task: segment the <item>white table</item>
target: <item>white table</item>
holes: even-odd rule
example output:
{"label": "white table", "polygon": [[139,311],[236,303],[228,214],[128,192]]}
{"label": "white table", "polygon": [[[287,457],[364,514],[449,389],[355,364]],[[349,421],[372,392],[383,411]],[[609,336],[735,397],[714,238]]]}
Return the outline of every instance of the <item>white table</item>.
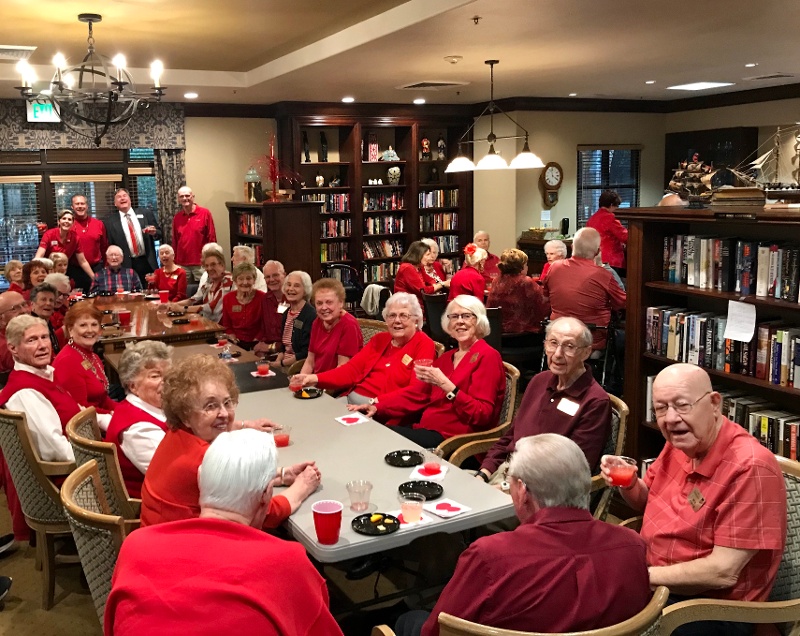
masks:
{"label": "white table", "polygon": [[[443,496],[470,507],[470,511],[449,519],[444,519],[426,512],[433,519],[431,523],[421,524],[379,537],[361,535],[352,530],[351,520],[360,513],[350,511],[346,483],[355,479],[368,479],[373,485],[368,512],[387,512],[399,510],[398,485],[409,480],[412,469],[392,467],[383,458],[389,451],[421,448],[378,422],[371,421],[347,427],[336,422],[334,418],[348,414],[344,404],[327,395],[311,400],[297,400],[287,388],[241,395],[236,418],[267,417],[279,423],[292,426],[291,445],[279,449],[279,465],[288,465],[307,460],[315,460],[322,474],[322,486],[288,519],[288,528],[293,535],[318,562],[333,563],[384,551],[408,544],[422,536],[437,533],[453,533],[515,516],[511,497],[458,468],[451,466],[441,484],[445,490]],[[340,539],[335,545],[321,545],[316,541],[311,505],[324,498],[342,502],[344,507]]]}

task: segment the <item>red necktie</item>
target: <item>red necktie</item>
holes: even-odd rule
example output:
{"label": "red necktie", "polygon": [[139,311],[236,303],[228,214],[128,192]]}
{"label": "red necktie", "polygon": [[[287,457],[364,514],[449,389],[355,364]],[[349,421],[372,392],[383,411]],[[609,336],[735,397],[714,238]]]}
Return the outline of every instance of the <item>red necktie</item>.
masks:
{"label": "red necktie", "polygon": [[139,250],[138,243],[134,226],[131,218],[130,213],[126,213],[126,217],[132,248],[132,254],[135,258],[139,256]]}

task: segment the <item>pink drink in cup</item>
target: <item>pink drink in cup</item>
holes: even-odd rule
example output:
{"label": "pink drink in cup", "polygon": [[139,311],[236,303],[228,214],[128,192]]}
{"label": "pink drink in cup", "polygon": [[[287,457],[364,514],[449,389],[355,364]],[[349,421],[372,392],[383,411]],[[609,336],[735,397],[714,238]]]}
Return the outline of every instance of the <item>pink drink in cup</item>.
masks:
{"label": "pink drink in cup", "polygon": [[426,499],[424,495],[417,493],[407,493],[399,496],[401,507],[401,515],[405,523],[415,523],[420,521],[424,504]]}
{"label": "pink drink in cup", "polygon": [[296,392],[300,391],[303,387],[302,386],[302,382],[297,378],[299,377],[295,375],[290,378],[290,382],[289,387],[292,392]]}
{"label": "pink drink in cup", "polygon": [[159,294],[160,303],[167,303],[169,300],[169,290],[161,290],[160,289]]}
{"label": "pink drink in cup", "polygon": [[314,524],[318,542],[324,545],[331,545],[338,542],[342,518],[343,503],[332,500],[323,500],[317,502],[312,505],[312,509]]}
{"label": "pink drink in cup", "polygon": [[219,347],[224,347],[228,345],[228,339],[224,337],[220,337],[218,340],[218,343],[217,343]]}
{"label": "pink drink in cup", "polygon": [[261,361],[257,363],[257,374],[260,376],[267,376],[270,370],[268,361]]}
{"label": "pink drink in cup", "polygon": [[420,367],[431,367],[433,363],[433,359],[419,359],[414,361],[414,365]]}
{"label": "pink drink in cup", "polygon": [[439,449],[433,448],[431,449],[426,449],[424,453],[424,458],[422,468],[419,470],[421,474],[430,476],[439,474],[441,471],[441,463],[443,452]]}
{"label": "pink drink in cup", "polygon": [[290,444],[290,439],[291,427],[284,425],[281,429],[277,429],[273,432],[273,436],[276,447],[286,447]]}
{"label": "pink drink in cup", "polygon": [[612,456],[607,460],[609,464],[609,476],[613,486],[626,487],[630,487],[636,476],[637,470],[637,461],[631,458],[622,456]]}
{"label": "pink drink in cup", "polygon": [[118,310],[118,317],[120,325],[124,327],[130,325],[131,321],[131,310]]}

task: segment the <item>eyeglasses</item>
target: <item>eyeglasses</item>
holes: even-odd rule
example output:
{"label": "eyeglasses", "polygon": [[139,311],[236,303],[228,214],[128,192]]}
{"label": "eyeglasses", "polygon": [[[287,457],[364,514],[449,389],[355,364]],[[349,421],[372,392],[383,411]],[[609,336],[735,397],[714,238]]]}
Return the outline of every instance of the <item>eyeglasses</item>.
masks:
{"label": "eyeglasses", "polygon": [[447,314],[447,318],[451,321],[455,321],[460,319],[463,321],[467,322],[477,318],[476,314],[470,313],[454,313],[452,314]]}
{"label": "eyeglasses", "polygon": [[19,311],[24,309],[30,307],[30,304],[27,300],[12,306],[7,309],[0,312],[0,315],[4,314],[11,311]]}
{"label": "eyeglasses", "polygon": [[689,414],[694,406],[707,396],[711,394],[711,391],[709,390],[692,403],[686,402],[680,402],[673,404],[654,404],[654,413],[659,417],[665,416],[670,407],[677,413],[681,415]]}
{"label": "eyeglasses", "polygon": [[397,319],[403,322],[409,321],[412,317],[409,313],[391,313],[386,315],[386,321],[393,321]]}
{"label": "eyeglasses", "polygon": [[586,346],[580,346],[570,342],[559,342],[554,339],[549,339],[544,342],[545,350],[549,353],[554,353],[560,346],[563,354],[568,357],[574,356],[580,349],[586,348]]}
{"label": "eyeglasses", "polygon": [[62,292],[58,292],[57,294],[58,298],[64,299],[62,298],[68,298],[70,294],[69,293],[69,292],[66,293]]}
{"label": "eyeglasses", "polygon": [[221,403],[217,402],[211,402],[207,404],[200,409],[203,413],[209,416],[214,416],[218,415],[223,407],[227,413],[234,412],[239,403],[230,398],[228,398]]}

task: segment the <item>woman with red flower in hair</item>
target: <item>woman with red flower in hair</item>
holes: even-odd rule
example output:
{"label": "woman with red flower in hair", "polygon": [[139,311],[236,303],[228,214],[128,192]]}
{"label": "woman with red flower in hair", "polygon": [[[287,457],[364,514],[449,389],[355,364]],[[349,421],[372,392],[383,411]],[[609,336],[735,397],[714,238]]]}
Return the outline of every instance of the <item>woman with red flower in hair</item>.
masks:
{"label": "woman with red flower in hair", "polygon": [[464,266],[455,274],[451,280],[448,300],[452,300],[457,296],[463,294],[472,295],[483,301],[485,290],[485,280],[483,276],[483,271],[488,255],[487,251],[473,243],[469,243],[464,249],[465,259]]}

